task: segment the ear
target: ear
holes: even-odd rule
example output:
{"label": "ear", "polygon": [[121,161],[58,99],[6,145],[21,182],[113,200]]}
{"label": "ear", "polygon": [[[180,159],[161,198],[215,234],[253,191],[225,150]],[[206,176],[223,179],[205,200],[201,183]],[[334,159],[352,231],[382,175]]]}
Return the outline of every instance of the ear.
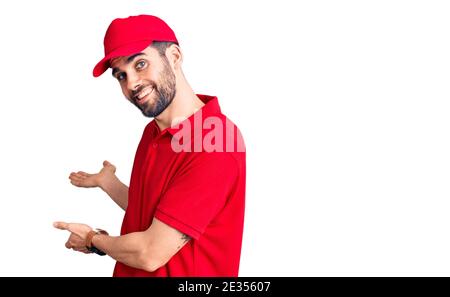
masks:
{"label": "ear", "polygon": [[173,70],[180,70],[182,65],[183,59],[183,55],[181,49],[178,45],[174,44],[171,45],[171,46],[166,49],[166,56]]}

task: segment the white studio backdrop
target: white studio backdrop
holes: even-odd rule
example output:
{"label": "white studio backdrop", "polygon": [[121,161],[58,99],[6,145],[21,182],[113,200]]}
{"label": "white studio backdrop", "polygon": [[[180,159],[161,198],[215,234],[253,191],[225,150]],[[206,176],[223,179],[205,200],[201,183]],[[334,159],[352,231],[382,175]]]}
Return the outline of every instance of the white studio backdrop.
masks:
{"label": "white studio backdrop", "polygon": [[95,80],[91,74],[92,68],[103,55],[102,41],[106,28],[114,18],[140,14],[154,14],[164,19],[175,30],[184,54],[184,72],[196,93],[217,95],[224,111],[242,130],[247,146],[247,179],[246,216],[240,276],[323,276],[450,275],[450,186],[450,130],[450,57],[450,2],[444,1],[103,1],[2,1],[0,5],[1,58],[1,81],[0,227],[2,238],[0,249],[0,276],[110,276],[115,262],[109,258],[74,253],[63,247],[68,234],[51,227],[54,220],[81,222],[119,234],[123,213],[100,189],[78,189],[69,183],[68,176],[71,171],[97,172],[105,158],[116,165],[119,178],[128,184],[135,151],[144,127],[149,120],[125,100],[116,81],[108,73]]}

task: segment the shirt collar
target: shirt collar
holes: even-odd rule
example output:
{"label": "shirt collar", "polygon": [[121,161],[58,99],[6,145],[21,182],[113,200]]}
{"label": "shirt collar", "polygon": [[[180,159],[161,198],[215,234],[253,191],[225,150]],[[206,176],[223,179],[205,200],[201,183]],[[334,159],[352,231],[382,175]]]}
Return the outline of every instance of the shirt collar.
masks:
{"label": "shirt collar", "polygon": [[183,125],[188,121],[190,124],[191,129],[194,129],[194,121],[195,115],[201,112],[202,123],[205,118],[221,113],[220,105],[216,96],[205,95],[201,94],[196,94],[199,99],[205,104],[201,108],[186,119],[177,124],[175,127],[171,127],[167,128],[159,133],[159,128],[154,119],[151,123],[153,127],[153,133],[155,136],[158,135],[158,137],[164,135],[165,133],[169,133],[173,136],[180,130]]}

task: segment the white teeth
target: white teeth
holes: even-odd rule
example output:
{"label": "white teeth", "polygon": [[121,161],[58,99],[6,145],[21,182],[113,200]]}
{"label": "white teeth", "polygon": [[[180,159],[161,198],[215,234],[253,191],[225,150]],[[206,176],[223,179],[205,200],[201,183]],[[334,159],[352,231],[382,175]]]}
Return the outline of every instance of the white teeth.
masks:
{"label": "white teeth", "polygon": [[147,88],[142,91],[141,92],[137,97],[139,99],[141,99],[150,93],[152,93],[150,92],[154,89],[150,88]]}

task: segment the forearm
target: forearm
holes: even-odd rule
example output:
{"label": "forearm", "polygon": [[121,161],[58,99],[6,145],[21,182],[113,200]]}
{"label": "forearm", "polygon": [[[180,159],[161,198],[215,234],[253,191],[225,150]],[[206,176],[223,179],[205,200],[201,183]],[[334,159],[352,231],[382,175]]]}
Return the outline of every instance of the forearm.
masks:
{"label": "forearm", "polygon": [[128,203],[128,186],[124,185],[114,174],[113,178],[106,181],[101,181],[100,184],[100,188],[108,194],[116,204],[118,204],[122,209],[126,210]]}
{"label": "forearm", "polygon": [[160,266],[156,259],[152,259],[151,254],[149,251],[150,243],[143,232],[134,232],[119,237],[115,237],[104,235],[96,235],[92,240],[93,245],[118,261],[132,267],[149,271],[154,271]]}

